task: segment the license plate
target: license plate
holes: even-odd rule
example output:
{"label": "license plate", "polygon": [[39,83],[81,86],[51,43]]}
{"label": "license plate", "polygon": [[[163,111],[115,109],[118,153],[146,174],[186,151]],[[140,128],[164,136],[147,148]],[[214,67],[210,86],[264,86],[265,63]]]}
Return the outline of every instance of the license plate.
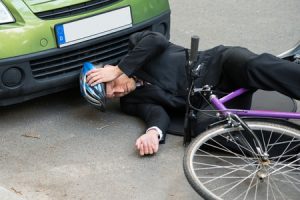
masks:
{"label": "license plate", "polygon": [[129,6],[115,10],[98,15],[76,21],[70,22],[63,24],[59,24],[55,26],[55,30],[58,47],[62,47],[67,46],[88,40],[102,36],[122,30],[128,28],[132,27],[132,23],[131,10]]}

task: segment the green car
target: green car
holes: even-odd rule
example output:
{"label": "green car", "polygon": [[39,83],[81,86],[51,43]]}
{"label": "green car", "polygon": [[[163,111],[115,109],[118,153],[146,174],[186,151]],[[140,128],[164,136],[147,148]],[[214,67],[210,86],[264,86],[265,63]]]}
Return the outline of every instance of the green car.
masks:
{"label": "green car", "polygon": [[130,34],[140,31],[149,30],[160,32],[169,38],[170,30],[170,9],[168,0],[0,0],[0,107],[21,102],[40,96],[56,92],[76,86],[78,82],[78,75],[83,63],[89,61],[93,63],[116,64],[128,51],[128,39]]}

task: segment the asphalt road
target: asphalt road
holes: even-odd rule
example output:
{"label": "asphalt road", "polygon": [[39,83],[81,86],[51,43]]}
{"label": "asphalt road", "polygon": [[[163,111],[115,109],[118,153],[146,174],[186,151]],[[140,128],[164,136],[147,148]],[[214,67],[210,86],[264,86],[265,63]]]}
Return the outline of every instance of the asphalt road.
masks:
{"label": "asphalt road", "polygon": [[[112,200],[116,199],[131,200],[195,200],[200,198],[189,185],[184,176],[182,166],[182,159],[184,151],[181,137],[168,135],[167,144],[160,146],[160,151],[156,156],[142,158],[137,155],[134,149],[134,141],[144,130],[144,124],[139,120],[120,113],[118,101],[109,102],[107,113],[102,113],[87,104],[80,96],[78,90],[72,90],[63,93],[59,93],[1,109],[0,132],[0,200],[11,200],[17,199],[38,200]],[[172,15],[171,40],[181,45],[189,46],[190,36],[197,34],[201,38],[200,49],[205,49],[220,44],[245,46],[257,53],[266,52],[277,54],[293,46],[300,38],[300,0],[294,0],[279,1],[273,0],[225,0],[170,0]]]}

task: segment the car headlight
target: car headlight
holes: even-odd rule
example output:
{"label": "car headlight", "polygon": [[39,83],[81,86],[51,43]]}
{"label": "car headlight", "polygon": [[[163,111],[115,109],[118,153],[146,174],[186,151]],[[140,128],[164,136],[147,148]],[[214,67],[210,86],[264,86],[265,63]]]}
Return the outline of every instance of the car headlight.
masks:
{"label": "car headlight", "polygon": [[15,19],[14,18],[6,7],[2,2],[1,0],[0,3],[0,24],[7,23],[15,22]]}

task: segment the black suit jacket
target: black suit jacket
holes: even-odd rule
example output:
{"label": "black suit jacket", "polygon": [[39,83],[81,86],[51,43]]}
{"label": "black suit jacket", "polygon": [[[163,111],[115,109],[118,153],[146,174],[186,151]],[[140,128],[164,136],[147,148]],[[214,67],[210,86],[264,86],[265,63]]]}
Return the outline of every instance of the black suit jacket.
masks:
{"label": "black suit jacket", "polygon": [[[165,137],[165,133],[169,125],[170,120],[169,113],[176,112],[180,112],[184,113],[185,105],[186,101],[185,100],[187,92],[187,81],[185,68],[186,62],[186,49],[171,43],[162,35],[159,33],[148,31],[133,34],[130,38],[130,52],[122,59],[118,65],[121,70],[128,76],[135,76],[152,84],[140,87],[131,93],[121,98],[121,109],[128,114],[137,116],[146,122],[147,127],[156,126],[162,130],[164,135],[162,142],[164,142]],[[199,62],[203,62],[210,66],[212,62],[217,63],[217,59],[210,59],[211,55],[216,55],[216,52],[221,53],[225,47],[221,46],[204,52],[199,52]],[[215,80],[216,74],[220,74],[219,67],[214,67],[210,70],[206,70],[205,74],[213,74],[213,78],[208,80]],[[217,64],[212,65],[219,66]]]}

